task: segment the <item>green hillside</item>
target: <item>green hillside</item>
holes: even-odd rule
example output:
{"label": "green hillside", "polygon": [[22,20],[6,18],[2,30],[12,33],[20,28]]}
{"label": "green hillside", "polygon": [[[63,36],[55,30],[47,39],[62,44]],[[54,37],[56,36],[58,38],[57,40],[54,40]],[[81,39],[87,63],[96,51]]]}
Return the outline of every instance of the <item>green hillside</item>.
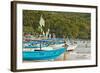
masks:
{"label": "green hillside", "polygon": [[65,35],[67,37],[74,38],[74,39],[78,38],[83,39],[90,39],[91,37],[90,38],[91,34],[91,14],[89,13],[83,13],[67,12],[61,12],[41,11],[27,10],[23,10],[23,28],[24,26],[23,31],[25,33],[30,33],[34,35],[37,34],[41,34],[40,29],[38,28],[40,25],[39,23],[41,15],[42,15],[42,16],[45,21],[45,27],[43,27],[44,32],[45,32],[49,29],[50,29],[50,33],[55,33],[58,38],[64,37],[62,36]]}

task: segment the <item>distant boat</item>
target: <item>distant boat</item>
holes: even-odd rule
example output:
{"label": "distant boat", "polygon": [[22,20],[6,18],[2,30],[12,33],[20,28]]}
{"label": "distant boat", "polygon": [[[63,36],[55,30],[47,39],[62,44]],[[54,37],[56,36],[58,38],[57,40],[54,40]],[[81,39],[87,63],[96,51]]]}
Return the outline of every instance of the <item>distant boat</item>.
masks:
{"label": "distant boat", "polygon": [[23,51],[23,60],[46,60],[55,59],[65,52],[67,50],[64,48],[61,48],[53,50],[39,51]]}

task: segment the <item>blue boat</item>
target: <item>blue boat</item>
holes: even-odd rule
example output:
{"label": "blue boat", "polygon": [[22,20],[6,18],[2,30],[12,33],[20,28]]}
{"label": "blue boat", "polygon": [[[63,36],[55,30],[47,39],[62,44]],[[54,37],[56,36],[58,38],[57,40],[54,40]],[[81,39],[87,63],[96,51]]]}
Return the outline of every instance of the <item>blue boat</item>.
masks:
{"label": "blue boat", "polygon": [[66,50],[66,48],[61,48],[53,50],[39,51],[23,51],[23,60],[48,60],[55,59],[65,52]]}

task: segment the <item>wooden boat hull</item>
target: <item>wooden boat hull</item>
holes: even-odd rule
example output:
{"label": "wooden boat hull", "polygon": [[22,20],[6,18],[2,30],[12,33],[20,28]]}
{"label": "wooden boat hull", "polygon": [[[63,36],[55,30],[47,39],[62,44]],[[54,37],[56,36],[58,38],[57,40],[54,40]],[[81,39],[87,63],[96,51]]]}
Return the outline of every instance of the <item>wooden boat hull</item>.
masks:
{"label": "wooden boat hull", "polygon": [[65,48],[62,48],[54,50],[42,51],[23,51],[23,60],[46,60],[55,59],[65,52],[67,50]]}

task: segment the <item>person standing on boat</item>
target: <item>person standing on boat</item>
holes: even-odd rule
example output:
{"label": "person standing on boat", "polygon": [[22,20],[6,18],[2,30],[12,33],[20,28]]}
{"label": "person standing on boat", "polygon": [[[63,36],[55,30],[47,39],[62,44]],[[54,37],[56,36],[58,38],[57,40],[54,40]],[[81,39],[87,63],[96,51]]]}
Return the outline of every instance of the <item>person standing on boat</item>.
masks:
{"label": "person standing on boat", "polygon": [[55,44],[56,40],[56,36],[54,32],[52,35],[53,40],[53,44]]}
{"label": "person standing on boat", "polygon": [[51,34],[49,32],[48,38],[51,39]]}
{"label": "person standing on boat", "polygon": [[64,47],[67,48],[68,46],[66,41],[66,37],[67,36],[63,35],[64,43]]}
{"label": "person standing on boat", "polygon": [[[68,45],[66,41],[65,35],[63,35],[64,43],[63,47],[66,49],[68,48]],[[63,60],[67,60],[67,56],[68,56],[67,52],[65,52],[64,51]]]}
{"label": "person standing on boat", "polygon": [[54,40],[56,37],[55,33],[51,34],[54,36],[52,36]]}

